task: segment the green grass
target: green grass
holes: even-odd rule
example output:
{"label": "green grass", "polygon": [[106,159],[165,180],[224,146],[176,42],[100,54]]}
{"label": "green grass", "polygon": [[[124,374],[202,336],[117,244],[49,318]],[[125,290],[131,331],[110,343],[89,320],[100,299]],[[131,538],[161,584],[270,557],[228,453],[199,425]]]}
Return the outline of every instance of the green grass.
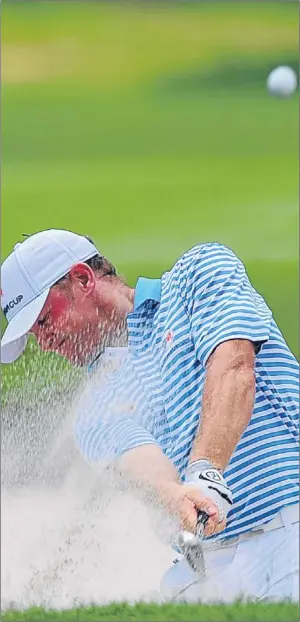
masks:
{"label": "green grass", "polygon": [[[252,282],[265,297],[292,350],[298,355],[298,96],[285,101],[270,97],[265,88],[266,75],[273,66],[286,63],[298,67],[298,3],[226,2],[126,3],[4,2],[2,8],[2,257],[6,256],[22,234],[50,227],[62,227],[93,235],[101,251],[110,258],[132,286],[139,275],[156,276],[167,270],[182,252],[198,242],[216,240],[231,246],[245,263]],[[123,605],[58,612],[36,610],[3,612],[2,621],[71,620],[246,620],[300,620],[297,605],[233,605],[229,607]],[[17,380],[35,376],[37,365],[46,383],[53,373],[58,383],[64,364],[55,365],[51,356],[40,354],[35,364],[31,348],[14,366],[2,366],[2,388],[15,388]]]}
{"label": "green grass", "polygon": [[215,605],[210,606],[200,605],[169,605],[139,604],[135,606],[120,603],[102,607],[79,608],[65,611],[47,611],[40,608],[32,608],[23,612],[12,610],[2,614],[2,622],[26,622],[58,621],[65,622],[73,621],[82,622],[99,622],[103,620],[111,621],[118,620],[127,621],[131,620],[142,621],[176,621],[221,622],[230,620],[240,622],[290,622],[299,620],[299,607],[295,604],[288,603],[272,604],[253,604]]}
{"label": "green grass", "polygon": [[218,63],[230,52],[233,56],[274,53],[279,58],[292,50],[296,55],[298,42],[297,21],[297,6],[283,6],[275,2],[271,8],[258,1],[245,6],[230,1],[224,5],[208,2],[197,3],[177,2],[170,6],[170,2],[142,3],[133,2],[75,3],[63,3],[9,2],[4,0],[3,11],[3,62],[2,79],[5,84],[45,82],[60,84],[78,81],[82,85],[95,84],[103,90],[130,90],[148,82],[153,78],[200,65],[206,68],[211,64]]}
{"label": "green grass", "polygon": [[7,3],[3,4],[2,97],[2,252],[5,257],[21,234],[49,227],[63,227],[90,234],[132,286],[139,275],[156,276],[167,270],[182,252],[198,242],[216,240],[231,246],[245,263],[253,283],[266,298],[291,348],[298,355],[298,96],[285,100],[274,99],[266,92],[265,81],[269,69],[280,63],[298,64],[297,8],[291,3],[250,3],[241,6],[236,3],[166,3],[149,5],[106,3]]}

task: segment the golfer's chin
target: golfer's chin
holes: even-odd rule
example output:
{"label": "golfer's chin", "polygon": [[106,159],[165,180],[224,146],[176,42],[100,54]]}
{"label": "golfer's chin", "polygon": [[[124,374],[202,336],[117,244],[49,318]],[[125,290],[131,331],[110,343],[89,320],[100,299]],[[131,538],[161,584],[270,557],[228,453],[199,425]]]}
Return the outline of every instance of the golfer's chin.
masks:
{"label": "golfer's chin", "polygon": [[56,353],[66,359],[72,365],[78,367],[84,367],[93,363],[98,356],[104,351],[105,347],[109,347],[124,346],[128,344],[128,339],[126,331],[119,331],[117,336],[113,333],[106,332],[106,335],[101,335],[101,339],[92,339],[88,340],[85,334],[84,339],[79,338],[75,340],[66,338],[58,349],[56,349]]}
{"label": "golfer's chin", "polygon": [[94,350],[92,347],[90,351],[79,351],[75,348],[64,348],[66,349],[61,348],[60,351],[55,352],[58,354],[69,362],[72,366],[79,367],[84,367],[90,364],[95,358],[94,354]]}

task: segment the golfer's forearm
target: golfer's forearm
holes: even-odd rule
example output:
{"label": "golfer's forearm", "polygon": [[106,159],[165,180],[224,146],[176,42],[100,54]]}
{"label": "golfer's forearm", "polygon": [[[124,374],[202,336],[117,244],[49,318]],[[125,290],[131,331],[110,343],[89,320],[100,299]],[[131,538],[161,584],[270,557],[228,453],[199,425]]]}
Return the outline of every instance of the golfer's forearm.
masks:
{"label": "golfer's forearm", "polygon": [[200,458],[207,458],[212,464],[223,471],[226,467],[234,450],[250,419],[254,405],[255,393],[255,376],[254,367],[255,357],[253,345],[249,341],[237,340],[224,343],[217,348],[208,364],[203,393],[201,415],[201,423],[195,439],[190,457],[191,462]]}
{"label": "golfer's forearm", "polygon": [[156,493],[164,502],[168,502],[170,491],[173,486],[177,486],[180,482],[180,478],[176,469],[170,460],[165,456],[160,448],[154,444],[150,444],[137,447],[125,453],[118,462],[118,466],[119,470],[126,474],[129,479],[141,488],[150,489]]}

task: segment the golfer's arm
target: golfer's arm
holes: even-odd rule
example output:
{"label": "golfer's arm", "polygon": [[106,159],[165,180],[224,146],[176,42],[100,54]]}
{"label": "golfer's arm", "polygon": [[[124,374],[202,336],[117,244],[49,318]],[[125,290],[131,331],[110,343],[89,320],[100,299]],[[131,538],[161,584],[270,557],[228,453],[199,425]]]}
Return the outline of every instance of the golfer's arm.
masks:
{"label": "golfer's arm", "polygon": [[253,410],[255,395],[255,355],[254,346],[250,341],[242,340],[232,340],[221,344],[216,348],[208,361],[203,393],[201,415],[201,422],[195,438],[190,457],[190,462],[203,458],[208,459],[212,465],[222,470],[226,467],[234,451],[236,446],[248,423]]}
{"label": "golfer's arm", "polygon": [[158,445],[153,444],[149,444],[134,448],[126,452],[118,461],[118,470],[127,476],[132,483],[146,491],[153,491],[165,504],[172,503],[173,497],[173,492],[180,483],[180,477],[172,462],[166,457]]}

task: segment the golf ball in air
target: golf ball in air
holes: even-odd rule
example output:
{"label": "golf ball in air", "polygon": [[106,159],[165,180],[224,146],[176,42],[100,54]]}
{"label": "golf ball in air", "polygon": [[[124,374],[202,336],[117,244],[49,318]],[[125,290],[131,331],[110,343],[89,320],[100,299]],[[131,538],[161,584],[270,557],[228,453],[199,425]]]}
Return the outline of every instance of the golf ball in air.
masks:
{"label": "golf ball in air", "polygon": [[294,93],[297,87],[297,74],[291,67],[287,66],[279,66],[271,71],[267,79],[267,87],[270,92],[274,95],[284,97],[288,97]]}

